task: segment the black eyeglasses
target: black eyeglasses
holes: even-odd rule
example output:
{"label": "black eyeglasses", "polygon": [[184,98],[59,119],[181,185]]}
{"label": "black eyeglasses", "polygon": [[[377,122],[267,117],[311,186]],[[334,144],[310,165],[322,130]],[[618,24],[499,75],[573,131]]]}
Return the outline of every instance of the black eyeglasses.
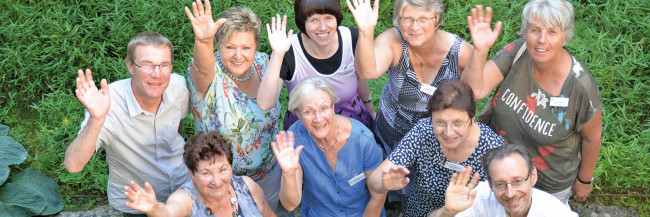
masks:
{"label": "black eyeglasses", "polygon": [[514,188],[521,188],[526,181],[530,178],[530,171],[525,179],[521,178],[516,179],[512,182],[509,183],[505,182],[497,182],[493,183],[491,187],[495,192],[499,192],[504,191],[507,189],[507,185],[509,185]]}

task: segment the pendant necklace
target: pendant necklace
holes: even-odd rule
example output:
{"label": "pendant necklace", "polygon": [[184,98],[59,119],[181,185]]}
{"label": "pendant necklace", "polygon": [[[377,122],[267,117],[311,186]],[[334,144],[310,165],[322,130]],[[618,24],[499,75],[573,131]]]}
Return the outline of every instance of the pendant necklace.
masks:
{"label": "pendant necklace", "polygon": [[338,142],[339,141],[340,129],[340,124],[338,118],[335,117],[335,118],[337,122],[338,130],[336,139],[334,144],[328,148],[325,147],[319,144],[313,137],[309,132],[309,134],[317,145],[322,149],[327,150],[325,151],[333,149]]}
{"label": "pendant necklace", "polygon": [[217,51],[217,62],[221,70],[227,74],[228,76],[237,81],[242,82],[249,80],[252,77],[254,69],[253,65],[251,65],[251,68],[247,77],[243,78],[239,78],[233,75],[227,70],[223,67],[222,62],[220,58],[220,55]]}
{"label": "pendant necklace", "polygon": [[414,56],[417,57],[420,62],[420,63],[419,65],[421,70],[423,67],[423,63],[421,58],[412,50],[411,49],[411,54],[412,52]]}
{"label": "pendant necklace", "polygon": [[[232,214],[233,217],[237,217],[238,215],[238,211],[236,208],[237,201],[236,197],[231,197],[231,196],[230,189],[228,192],[228,196],[232,198],[230,198],[230,200],[231,206],[233,211]],[[206,208],[206,214],[209,216],[213,215],[213,211],[209,208],[207,206],[207,202],[205,201],[203,202]],[[223,207],[219,206],[219,210],[222,210],[222,208]]]}

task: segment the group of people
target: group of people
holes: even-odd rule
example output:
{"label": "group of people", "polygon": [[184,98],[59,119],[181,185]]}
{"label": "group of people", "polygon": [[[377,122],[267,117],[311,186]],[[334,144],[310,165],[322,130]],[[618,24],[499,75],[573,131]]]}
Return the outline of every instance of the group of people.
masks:
{"label": "group of people", "polygon": [[[108,84],[103,78],[98,89],[89,69],[78,71],[75,95],[87,109],[79,134],[66,150],[64,166],[72,173],[80,172],[99,147],[106,150],[109,169],[108,203],[127,216],[274,216],[279,204],[290,211],[300,207],[302,216],[385,216],[384,205],[387,200],[401,199],[404,216],[480,216],[575,215],[568,206],[569,197],[583,202],[592,190],[594,171],[599,152],[602,128],[602,100],[593,77],[564,47],[573,37],[573,6],[564,0],[532,0],[524,7],[519,38],[485,61],[501,30],[501,22],[492,25],[492,8],[477,5],[467,18],[473,45],[455,34],[441,30],[445,9],[441,0],[396,0],[392,19],[394,26],[375,38],[374,33],[379,15],[379,0],[345,0],[359,29],[341,26],[343,12],[339,0],[296,0],[294,4],[295,20],[300,32],[287,31],[287,16],[276,15],[266,27],[272,52],[270,56],[257,50],[262,34],[262,22],[252,10],[242,7],[228,8],[215,22],[209,1],[197,0],[184,9],[194,30],[193,59],[188,68],[187,80],[173,72],[173,46],[167,38],[155,32],[140,32],[128,43],[125,63],[132,77]],[[377,79],[387,72],[388,76],[376,114],[366,79]],[[279,99],[283,85],[289,93],[283,131],[278,128],[281,111]],[[183,120],[191,111],[194,117],[195,135],[183,141]],[[496,92],[481,113],[477,114],[476,101],[489,95],[496,87]]]}

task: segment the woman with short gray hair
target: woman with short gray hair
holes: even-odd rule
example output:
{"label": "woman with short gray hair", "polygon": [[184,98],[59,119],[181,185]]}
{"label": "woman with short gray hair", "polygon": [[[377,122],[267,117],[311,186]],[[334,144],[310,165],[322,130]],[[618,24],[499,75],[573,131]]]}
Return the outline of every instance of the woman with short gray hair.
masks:
{"label": "woman with short gray hair", "polygon": [[500,30],[499,22],[493,31],[490,26],[493,11],[488,7],[483,14],[483,6],[478,6],[472,10],[468,20],[471,35],[475,46],[467,70],[462,77],[472,88],[477,99],[484,98],[497,86],[496,93],[479,118],[494,130],[505,138],[507,142],[521,144],[527,147],[531,153],[540,178],[535,187],[552,194],[566,204],[573,193],[576,201],[584,201],[593,189],[594,171],[601,146],[602,120],[602,100],[595,80],[583,64],[564,48],[573,36],[574,23],[573,6],[565,0],[533,0],[525,5],[522,15],[521,38],[507,45],[486,63],[487,52],[495,42]]}
{"label": "woman with short gray hair", "polygon": [[374,133],[382,144],[386,155],[390,154],[396,145],[417,122],[428,115],[426,107],[429,99],[441,82],[450,79],[458,78],[470,57],[472,46],[458,35],[439,29],[443,22],[444,6],[441,0],[397,0],[394,5],[393,20],[395,27],[387,30],[374,39],[374,31],[377,24],[379,5],[377,0],[372,8],[369,0],[346,0],[359,29],[359,38],[355,61],[358,75],[365,79],[377,79],[387,72],[388,79],[382,93],[375,122]]}
{"label": "woman with short gray hair", "polygon": [[[276,155],[278,163],[282,169],[282,177],[280,193],[280,200],[285,208],[291,211],[301,204],[301,212],[303,216],[385,216],[383,209],[385,194],[376,193],[368,188],[366,178],[382,161],[381,149],[376,144],[372,132],[358,120],[333,113],[334,105],[337,99],[330,85],[320,77],[313,77],[301,81],[290,94],[289,98],[288,109],[294,112],[298,115],[299,120],[290,127],[288,133],[282,132],[275,137],[277,141],[272,144],[273,150]],[[294,149],[294,144],[300,145]]]}

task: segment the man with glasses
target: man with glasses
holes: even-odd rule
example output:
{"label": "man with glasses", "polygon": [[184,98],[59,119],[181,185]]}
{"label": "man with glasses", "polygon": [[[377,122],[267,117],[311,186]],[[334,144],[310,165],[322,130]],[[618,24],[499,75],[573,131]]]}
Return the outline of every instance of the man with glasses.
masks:
{"label": "man with glasses", "polygon": [[101,91],[96,86],[89,69],[77,71],[75,95],[86,108],[85,117],[78,135],[66,150],[64,164],[67,170],[72,173],[80,172],[100,147],[104,148],[109,169],[108,187],[107,191],[110,204],[126,216],[144,215],[125,206],[129,201],[124,194],[124,188],[133,181],[142,186],[146,179],[156,191],[156,198],[160,201],[164,201],[181,185],[191,179],[182,158],[184,142],[182,135],[183,118],[188,114],[189,102],[189,95],[185,80],[182,76],[171,73],[173,65],[173,46],[167,38],[155,32],[143,32],[138,34],[128,43],[125,63],[132,77],[108,84],[104,78],[101,82]]}
{"label": "man with glasses", "polygon": [[[445,205],[440,209],[430,214],[429,217],[452,216],[508,216],[512,217],[529,216],[578,216],[575,212],[571,212],[570,208],[551,195],[533,187],[537,180],[537,171],[533,164],[529,153],[523,146],[512,144],[507,144],[491,150],[482,157],[481,162],[488,181],[478,183],[479,175],[475,173],[471,178],[472,167],[465,167],[458,173],[453,175],[445,194]],[[472,191],[475,185],[476,189]]]}

